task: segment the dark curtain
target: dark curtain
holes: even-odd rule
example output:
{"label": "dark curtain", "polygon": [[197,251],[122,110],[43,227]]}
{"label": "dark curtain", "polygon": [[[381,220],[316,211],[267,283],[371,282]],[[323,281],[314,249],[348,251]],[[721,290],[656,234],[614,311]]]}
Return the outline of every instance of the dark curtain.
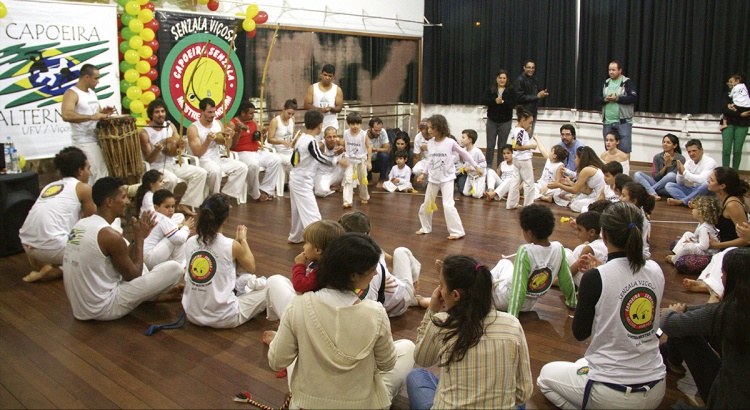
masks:
{"label": "dark curtain", "polygon": [[750,19],[750,3],[744,0],[692,1],[593,0],[581,0],[581,12],[578,102],[581,109],[600,109],[593,102],[595,94],[599,93],[607,76],[608,62],[618,60],[623,65],[623,75],[633,79],[639,96],[636,111],[678,113],[720,113],[727,90],[725,83],[732,72],[747,70],[750,66],[750,31],[747,26]]}
{"label": "dark curtain", "polygon": [[425,15],[430,22],[442,23],[442,27],[424,27],[423,77],[423,102],[434,104],[479,104],[482,94],[494,83],[498,69],[503,68],[508,71],[510,83],[522,73],[523,64],[530,59],[536,62],[536,73],[541,87],[549,89],[550,95],[540,102],[540,106],[559,107],[574,107],[575,98],[576,0],[485,1],[475,0],[454,1],[438,0],[425,0]]}

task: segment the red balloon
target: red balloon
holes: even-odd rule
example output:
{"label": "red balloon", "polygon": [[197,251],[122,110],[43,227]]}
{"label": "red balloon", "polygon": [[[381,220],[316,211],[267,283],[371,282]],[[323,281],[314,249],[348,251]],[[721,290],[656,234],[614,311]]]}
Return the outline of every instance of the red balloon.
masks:
{"label": "red balloon", "polygon": [[160,96],[160,90],[158,86],[154,85],[152,85],[149,89],[149,91],[153,92],[154,94],[157,98]]}
{"label": "red balloon", "polygon": [[118,18],[117,21],[117,25],[118,29],[122,28],[123,25],[121,19]]}
{"label": "red balloon", "polygon": [[152,49],[152,51],[156,52],[159,48],[159,44],[157,40],[154,39],[154,40],[148,42],[144,42],[144,45],[147,46]]}
{"label": "red balloon", "polygon": [[124,55],[123,53],[118,51],[118,61],[124,61]]}
{"label": "red balloon", "polygon": [[253,38],[254,38],[256,34],[256,30],[255,29],[253,30],[252,31],[247,33],[248,38],[252,39]]}
{"label": "red balloon", "polygon": [[268,19],[268,14],[264,11],[259,11],[258,13],[253,19],[256,23],[257,24],[264,24]]}
{"label": "red balloon", "polygon": [[118,45],[124,41],[125,41],[125,40],[121,33],[119,31],[118,34]]}
{"label": "red balloon", "polygon": [[153,68],[152,68],[144,75],[152,81],[156,81],[158,77],[158,72]]}
{"label": "red balloon", "polygon": [[144,28],[149,28],[155,32],[157,32],[159,28],[159,24],[158,20],[155,18],[144,24]]}
{"label": "red balloon", "polygon": [[158,58],[156,54],[152,54],[149,58],[144,61],[147,61],[150,65],[151,67],[155,67],[158,62]]}
{"label": "red balloon", "polygon": [[217,1],[215,1],[211,0],[207,5],[208,9],[212,11],[216,11],[217,10],[219,6],[219,2]]}
{"label": "red balloon", "polygon": [[155,7],[153,3],[151,2],[149,2],[142,6],[141,5],[141,9],[148,9],[152,11],[152,13],[155,9]]}

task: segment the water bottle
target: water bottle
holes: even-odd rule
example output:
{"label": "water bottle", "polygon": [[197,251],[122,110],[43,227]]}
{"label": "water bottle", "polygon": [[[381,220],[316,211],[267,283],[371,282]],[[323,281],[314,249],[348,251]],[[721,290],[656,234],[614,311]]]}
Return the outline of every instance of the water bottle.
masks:
{"label": "water bottle", "polygon": [[4,145],[4,147],[5,173],[12,173],[12,156],[11,151],[12,153],[13,143],[11,137],[7,136],[6,142]]}
{"label": "water bottle", "polygon": [[20,165],[20,157],[18,152],[14,145],[12,148],[11,156],[13,171],[13,173],[21,173],[22,171]]}

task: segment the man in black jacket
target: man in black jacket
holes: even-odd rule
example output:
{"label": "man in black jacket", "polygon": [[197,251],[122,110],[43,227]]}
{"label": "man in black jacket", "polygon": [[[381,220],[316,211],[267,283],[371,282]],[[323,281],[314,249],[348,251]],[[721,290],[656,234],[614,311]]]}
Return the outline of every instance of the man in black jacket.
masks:
{"label": "man in black jacket", "polygon": [[537,119],[538,109],[538,100],[542,99],[549,95],[547,89],[540,89],[535,72],[536,69],[534,61],[530,60],[524,64],[524,72],[514,81],[513,86],[516,92],[518,103],[523,105],[525,109],[529,111],[533,114],[534,118],[531,135],[533,136]]}

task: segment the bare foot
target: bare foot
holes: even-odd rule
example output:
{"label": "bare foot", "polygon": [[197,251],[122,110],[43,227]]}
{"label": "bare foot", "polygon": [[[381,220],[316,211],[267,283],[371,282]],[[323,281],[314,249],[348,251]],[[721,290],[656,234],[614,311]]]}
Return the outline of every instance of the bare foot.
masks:
{"label": "bare foot", "polygon": [[275,331],[265,331],[264,330],[262,339],[264,344],[268,345],[272,342],[275,337],[277,332]]}
{"label": "bare foot", "polygon": [[662,198],[658,195],[654,194],[655,195],[650,195],[653,197],[656,202],[661,201]]}
{"label": "bare foot", "polygon": [[368,204],[368,200],[361,200],[361,204]]}
{"label": "bare foot", "polygon": [[463,238],[464,237],[463,235],[461,236],[452,235],[447,237],[448,240],[458,240]]}
{"label": "bare foot", "polygon": [[418,303],[421,308],[428,308],[431,301],[431,297],[424,297],[420,295],[415,295],[416,298]]}
{"label": "bare foot", "polygon": [[377,189],[382,189],[383,187],[383,182],[381,181],[379,181],[376,186]]}
{"label": "bare foot", "polygon": [[684,204],[681,200],[673,198],[668,198],[667,201],[667,205],[672,206],[683,206]]}
{"label": "bare foot", "polygon": [[698,293],[710,293],[708,286],[702,281],[694,280],[685,278],[683,281],[683,285],[688,291]]}
{"label": "bare foot", "polygon": [[485,200],[488,202],[492,201],[496,195],[497,195],[495,191],[484,192]]}
{"label": "bare foot", "polygon": [[51,265],[45,265],[38,271],[33,271],[31,272],[23,278],[23,281],[29,283],[39,281],[46,281],[56,279],[62,277],[62,270],[58,267],[54,267]]}
{"label": "bare foot", "polygon": [[417,235],[423,235],[427,234],[427,233],[420,230],[419,230],[414,233]]}
{"label": "bare foot", "polygon": [[675,255],[669,255],[666,257],[666,261],[671,264],[674,264],[673,260],[673,256]]}
{"label": "bare foot", "polygon": [[195,212],[190,209],[187,205],[181,204],[177,206],[176,211],[177,212],[182,213],[187,217],[196,217],[197,215]]}
{"label": "bare foot", "polygon": [[256,201],[261,202],[265,202],[271,199],[269,197],[265,192],[261,192],[259,199]]}
{"label": "bare foot", "polygon": [[344,209],[348,209],[352,207],[352,204],[350,203],[344,203],[343,206]]}
{"label": "bare foot", "polygon": [[541,200],[548,203],[552,203],[553,201],[552,197],[550,196],[543,196],[539,198]]}
{"label": "bare foot", "polygon": [[687,204],[688,208],[692,209],[694,208],[694,204],[692,200],[690,202],[689,200]]}
{"label": "bare foot", "polygon": [[184,290],[184,284],[178,284],[168,291],[158,296],[154,301],[158,303],[165,302],[176,301],[180,301],[182,297],[182,294]]}

